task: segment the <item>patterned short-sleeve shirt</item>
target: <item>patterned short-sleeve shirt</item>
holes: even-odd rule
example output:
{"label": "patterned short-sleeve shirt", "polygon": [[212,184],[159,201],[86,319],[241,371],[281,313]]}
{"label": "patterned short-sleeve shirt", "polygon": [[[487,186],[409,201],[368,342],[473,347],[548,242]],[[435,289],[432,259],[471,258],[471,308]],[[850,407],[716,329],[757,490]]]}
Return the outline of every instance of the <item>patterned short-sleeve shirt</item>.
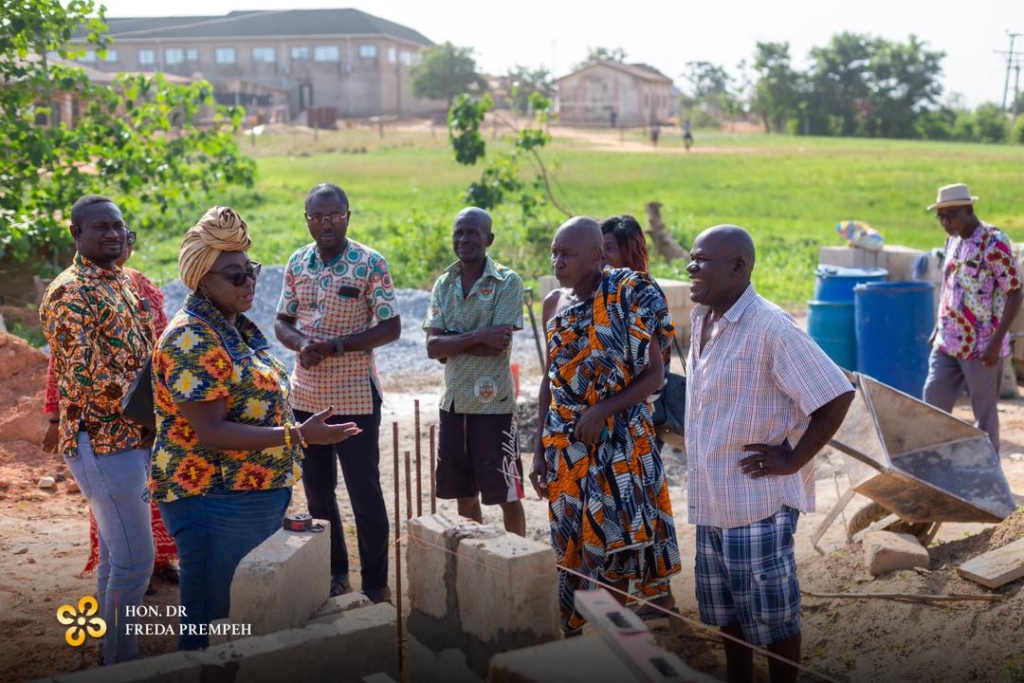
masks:
{"label": "patterned short-sleeve shirt", "polygon": [[[968,239],[953,236],[947,237],[939,313],[939,332],[935,342],[940,352],[962,359],[980,359],[1001,320],[1008,293],[1021,287],[1020,275],[1012,254],[1010,242],[1006,234],[987,223],[982,222]],[[1001,356],[1008,356],[1010,352],[1009,334],[1002,339]]]}
{"label": "patterned short-sleeve shirt", "polygon": [[70,456],[77,455],[77,433],[87,431],[95,454],[102,455],[137,447],[142,440],[145,428],[122,416],[121,400],[152,350],[154,338],[152,316],[142,305],[126,274],[120,269],[110,271],[101,268],[77,253],[70,267],[58,275],[47,289],[40,307],[40,317],[44,333],[50,345],[60,416],[58,451]]}
{"label": "patterned short-sleeve shirt", "polygon": [[[349,238],[343,250],[325,264],[313,242],[292,254],[287,264],[278,312],[296,319],[296,327],[304,335],[318,342],[362,332],[379,323],[399,315],[392,281],[386,260],[376,251]],[[297,362],[292,377],[292,405],[295,410],[317,412],[333,405],[336,413],[346,415],[369,414],[373,412],[372,386],[381,394],[373,350],[348,352],[328,357],[315,367],[305,369]]]}
{"label": "patterned short-sleeve shirt", "polygon": [[257,326],[240,314],[233,328],[209,301],[190,295],[159,341],[153,359],[153,383],[157,430],[152,459],[151,489],[156,499],[169,502],[185,497],[205,494],[212,489],[235,491],[262,490],[292,486],[301,478],[301,452],[297,444],[257,450],[212,450],[201,447],[195,431],[176,404],[186,402],[227,400],[227,421],[260,426],[279,426],[294,421],[288,402],[289,388],[286,369],[269,351],[269,345]]}
{"label": "patterned short-sleeve shirt", "polygon": [[[423,324],[424,329],[435,328],[444,332],[460,334],[487,327],[509,325],[518,330],[523,326],[523,286],[520,276],[510,269],[494,262],[488,255],[483,273],[465,296],[461,278],[461,260],[452,264],[435,283],[432,291],[429,310]],[[479,356],[461,354],[447,359],[441,389],[440,405],[442,409],[464,414],[509,414],[515,412],[515,396],[510,364],[511,346],[498,356]]]}

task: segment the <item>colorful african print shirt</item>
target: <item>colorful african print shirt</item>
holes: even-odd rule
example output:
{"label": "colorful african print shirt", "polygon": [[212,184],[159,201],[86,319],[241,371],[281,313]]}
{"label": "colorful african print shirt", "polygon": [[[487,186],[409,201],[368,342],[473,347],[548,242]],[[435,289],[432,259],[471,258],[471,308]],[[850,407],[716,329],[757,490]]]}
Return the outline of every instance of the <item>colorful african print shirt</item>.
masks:
{"label": "colorful african print shirt", "polygon": [[[296,328],[304,335],[318,342],[362,332],[382,321],[398,316],[394,289],[386,260],[374,250],[348,238],[345,248],[328,263],[324,263],[314,242],[295,252],[288,261],[278,311],[296,319]],[[347,415],[371,414],[374,409],[372,387],[382,396],[373,350],[348,352],[327,357],[315,367],[305,369],[297,362],[292,377],[292,405],[295,410],[317,412],[333,405],[336,414]]]}
{"label": "colorful african print shirt", "polygon": [[[1019,288],[1021,284],[1018,269],[1013,257],[1009,239],[1003,232],[985,222],[981,222],[972,235],[966,239],[951,235],[946,239],[938,332],[935,343],[940,352],[960,359],[980,359],[993,336],[1002,316],[1008,292]],[[1002,340],[1001,357],[1010,355],[1010,341],[1008,333]]]}
{"label": "colorful african print shirt", "polygon": [[[435,283],[431,295],[430,306],[423,324],[423,329],[434,328],[447,333],[460,334],[487,327],[509,325],[518,330],[523,328],[523,286],[519,275],[510,269],[494,262],[488,255],[483,273],[467,295],[463,293],[461,260],[452,264]],[[460,354],[447,359],[441,388],[440,407],[447,411],[463,414],[509,414],[515,412],[514,387],[510,364],[511,345],[502,354],[495,356],[479,356]]]}
{"label": "colorful african print shirt", "polygon": [[231,491],[262,490],[292,486],[301,478],[301,452],[298,444],[256,450],[213,450],[200,447],[195,431],[179,409],[176,403],[227,400],[227,421],[260,426],[279,426],[295,420],[288,405],[289,386],[285,366],[270,353],[268,343],[256,325],[240,314],[233,327],[208,300],[189,295],[181,311],[174,317],[158,343],[153,362],[153,382],[157,429],[153,453],[150,487],[156,499],[167,502],[216,490]]}
{"label": "colorful african print shirt", "polygon": [[137,447],[144,437],[144,428],[122,416],[121,400],[152,351],[154,337],[151,314],[143,308],[125,273],[121,270],[109,271],[101,268],[77,253],[71,266],[56,277],[44,295],[40,308],[42,327],[50,346],[57,386],[60,421],[58,451],[70,456],[77,455],[77,433],[87,431],[95,454],[102,455]]}
{"label": "colorful african print shirt", "polygon": [[[558,564],[595,580],[612,581],[631,579],[643,584],[664,582],[681,568],[670,499],[661,460],[655,446],[650,401],[641,402],[607,419],[608,438],[596,446],[583,443],[574,437],[574,424],[585,409],[620,392],[649,366],[649,354],[667,352],[673,335],[672,319],[662,294],[647,275],[626,269],[607,269],[593,298],[574,305],[554,315],[547,325],[549,360],[548,375],[552,397],[545,422],[543,439],[547,468],[551,536]],[[588,581],[573,573],[559,572],[559,597],[564,630],[578,629],[584,620],[574,609],[573,591],[587,587]]]}

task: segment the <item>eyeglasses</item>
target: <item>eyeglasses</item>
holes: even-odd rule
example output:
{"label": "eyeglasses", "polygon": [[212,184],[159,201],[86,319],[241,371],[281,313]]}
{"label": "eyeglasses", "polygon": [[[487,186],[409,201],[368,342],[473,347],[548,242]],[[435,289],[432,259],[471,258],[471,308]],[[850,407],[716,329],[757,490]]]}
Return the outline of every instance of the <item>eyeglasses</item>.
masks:
{"label": "eyeglasses", "polygon": [[333,212],[328,214],[322,214],[318,213],[310,214],[304,214],[307,221],[319,224],[328,219],[332,223],[339,223],[347,217],[347,212]]}
{"label": "eyeglasses", "polygon": [[127,234],[126,239],[128,245],[131,246],[135,244],[137,240],[137,233],[133,231],[129,231]]}
{"label": "eyeglasses", "polygon": [[232,271],[228,272],[220,271],[208,271],[208,274],[212,274],[219,275],[225,278],[235,287],[240,287],[244,285],[248,279],[252,279],[254,283],[257,281],[263,265],[257,262],[251,262],[249,268],[241,271]]}
{"label": "eyeglasses", "polygon": [[936,211],[936,218],[941,222],[943,222],[951,219],[963,210],[963,206],[955,208],[943,211],[943,210]]}

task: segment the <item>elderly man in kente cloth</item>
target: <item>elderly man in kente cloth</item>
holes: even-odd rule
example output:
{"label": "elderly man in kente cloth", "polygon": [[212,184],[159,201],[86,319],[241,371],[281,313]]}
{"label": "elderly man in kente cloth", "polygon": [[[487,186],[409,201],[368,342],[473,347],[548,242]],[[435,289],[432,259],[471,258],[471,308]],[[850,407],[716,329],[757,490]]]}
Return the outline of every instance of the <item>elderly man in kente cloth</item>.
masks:
{"label": "elderly man in kente cloth", "polygon": [[552,542],[559,565],[559,599],[564,632],[576,636],[585,621],[574,609],[574,591],[595,587],[597,582],[613,586],[617,599],[623,600],[630,580],[650,585],[668,581],[681,567],[664,470],[656,451],[650,399],[665,382],[667,370],[661,353],[670,345],[673,327],[662,293],[647,275],[627,269],[602,269],[603,235],[596,220],[577,216],[560,226],[551,245],[552,270],[565,289],[545,300],[544,314],[548,345],[548,369],[541,387],[539,411],[541,444],[536,450],[530,478],[540,497],[548,499]]}

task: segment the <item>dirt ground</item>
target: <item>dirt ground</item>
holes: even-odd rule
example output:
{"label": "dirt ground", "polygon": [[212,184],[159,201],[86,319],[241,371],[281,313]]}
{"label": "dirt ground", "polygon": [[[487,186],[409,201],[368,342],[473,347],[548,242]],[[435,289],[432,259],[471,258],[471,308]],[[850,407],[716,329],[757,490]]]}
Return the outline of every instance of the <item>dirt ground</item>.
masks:
{"label": "dirt ground", "polygon": [[[797,555],[803,591],[819,593],[877,593],[998,595],[1003,601],[924,604],[884,599],[869,600],[804,597],[803,664],[810,670],[800,680],[879,681],[1024,681],[1024,580],[992,592],[957,576],[953,569],[967,559],[1024,536],[1024,512],[1019,511],[999,525],[945,524],[932,546],[929,572],[901,571],[876,579],[867,574],[859,541],[847,545],[842,518],[831,527],[821,543],[829,554],[820,557],[810,546],[810,536],[846,484],[839,457],[823,453],[818,460],[818,513],[802,516],[797,541]],[[54,610],[95,591],[94,577],[79,576],[88,552],[88,515],[82,495],[70,491],[67,478],[46,490],[36,487],[41,475],[66,475],[66,468],[59,459],[42,453],[38,445],[46,425],[40,411],[45,357],[15,338],[0,334],[0,628],[6,646],[0,649],[0,683],[25,680],[97,666],[96,646],[67,647]],[[404,470],[404,451],[410,451],[415,475],[414,405],[420,401],[422,508],[429,513],[428,429],[436,420],[436,388],[417,384],[413,377],[387,379],[381,439],[382,481],[388,506],[394,520],[395,474],[392,424],[398,424],[400,471]],[[722,647],[713,631],[699,625],[693,592],[692,563],[684,559],[684,571],[672,582],[682,618],[649,622],[658,640],[692,666],[725,680]],[[1002,402],[1003,467],[1013,491],[1024,494],[1024,439],[1024,401]],[[664,454],[675,510],[685,510],[685,463],[677,451]],[[546,504],[531,494],[526,500],[528,534],[542,542],[548,541]],[[176,585],[155,579],[150,604],[178,605]],[[140,638],[142,657],[174,650],[170,637]],[[680,518],[676,524],[684,557],[692,557],[694,529]],[[357,547],[343,484],[338,488],[351,549]],[[536,373],[523,376],[523,396],[536,396]],[[406,518],[405,473],[398,478],[402,521]],[[300,486],[293,497],[292,510],[304,512],[304,500]],[[485,523],[501,524],[498,509],[485,509]],[[847,508],[846,519],[867,500],[858,497]],[[438,510],[455,515],[453,504],[438,500]],[[358,590],[358,561],[354,556],[353,577]]]}

